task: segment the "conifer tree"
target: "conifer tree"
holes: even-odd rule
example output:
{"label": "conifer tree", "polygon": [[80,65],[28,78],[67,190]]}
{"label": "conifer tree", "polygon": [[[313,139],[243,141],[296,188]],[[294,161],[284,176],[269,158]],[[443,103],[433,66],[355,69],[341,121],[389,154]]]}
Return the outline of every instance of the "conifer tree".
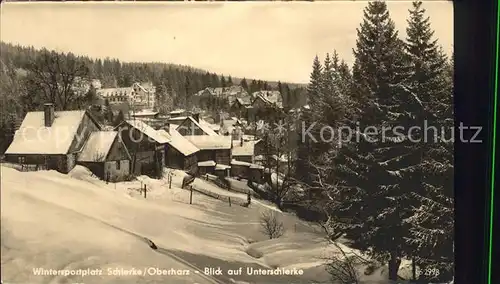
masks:
{"label": "conifer tree", "polygon": [[220,83],[220,82],[219,78],[217,74],[213,73],[212,75],[211,73],[211,79],[212,87],[216,88],[221,86]]}
{"label": "conifer tree", "polygon": [[415,1],[411,10],[407,28],[406,49],[413,71],[410,81],[409,92],[418,97],[422,105],[422,111],[416,119],[419,125],[427,124],[435,129],[424,134],[424,139],[417,144],[420,153],[419,166],[411,170],[420,174],[419,186],[412,193],[414,215],[406,221],[410,226],[410,235],[407,239],[408,245],[408,253],[421,269],[430,268],[436,268],[440,271],[439,278],[425,276],[427,281],[449,281],[453,274],[453,232],[454,228],[453,176],[453,141],[449,137],[453,123],[452,90],[453,83],[451,70],[452,62],[448,63],[446,57],[433,37],[434,33],[430,25],[430,19],[424,16],[425,12],[421,1]]}
{"label": "conifer tree", "polygon": [[243,78],[240,83],[240,86],[247,91],[249,91],[248,89],[248,85],[246,79],[247,78]]}
{"label": "conifer tree", "polygon": [[323,68],[319,60],[318,56],[314,57],[312,73],[310,75],[310,80],[307,89],[309,98],[313,98],[319,94],[320,92],[322,77]]}
{"label": "conifer tree", "polygon": [[[336,166],[335,173],[338,183],[330,187],[331,215],[336,217],[330,228],[337,232],[343,232],[353,241],[354,245],[363,250],[379,261],[388,263],[389,273],[389,280],[396,281],[401,259],[404,255],[404,239],[407,235],[408,228],[404,220],[412,215],[407,208],[411,190],[415,185],[413,176],[401,173],[402,169],[414,166],[415,160],[411,142],[406,136],[394,131],[395,127],[400,126],[406,131],[411,124],[414,109],[408,108],[409,101],[408,94],[404,92],[409,71],[408,64],[403,51],[403,42],[399,39],[394,23],[391,19],[385,2],[377,1],[368,3],[364,11],[363,21],[359,29],[354,56],[352,94],[355,104],[354,122],[350,126],[352,137],[342,145],[334,160]],[[324,172],[325,179],[331,178],[332,173]]]}
{"label": "conifer tree", "polygon": [[251,82],[250,87],[249,85],[250,93],[253,93],[259,91],[259,89],[257,81],[254,78]]}
{"label": "conifer tree", "polygon": [[323,68],[322,77],[321,87],[323,91],[324,94],[329,94],[333,92],[335,81],[334,82],[335,77],[334,72],[335,72],[334,67],[330,58],[330,55],[327,53],[325,57]]}
{"label": "conifer tree", "polygon": [[227,88],[226,80],[224,76],[225,75],[222,75],[220,81],[221,87],[225,88],[226,86]]}
{"label": "conifer tree", "polygon": [[[302,115],[302,122],[300,126],[301,131],[297,138],[297,156],[295,168],[296,168],[296,177],[299,183],[301,183],[308,189],[312,183],[312,179],[311,174],[312,170],[311,165],[311,159],[314,155],[312,153],[313,142],[309,137],[301,134],[308,129],[314,124],[314,120],[316,116],[311,107],[310,111],[304,111]],[[312,71],[310,75],[310,80],[307,89],[308,105],[314,105],[318,100],[318,98],[322,92],[323,76],[323,68],[317,55],[316,55],[313,61]],[[313,191],[308,190],[309,195],[308,200],[314,200]],[[282,89],[282,85],[280,83],[278,87]]]}
{"label": "conifer tree", "polygon": [[233,77],[229,76],[227,82],[228,86],[232,86],[233,84],[232,78]]}

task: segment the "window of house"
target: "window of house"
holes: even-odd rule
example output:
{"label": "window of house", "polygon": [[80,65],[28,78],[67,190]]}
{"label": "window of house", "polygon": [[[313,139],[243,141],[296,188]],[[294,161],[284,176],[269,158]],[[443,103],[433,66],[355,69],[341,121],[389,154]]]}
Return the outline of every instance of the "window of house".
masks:
{"label": "window of house", "polygon": [[120,170],[120,161],[116,161],[116,169],[119,170]]}
{"label": "window of house", "polygon": [[21,164],[25,163],[25,157],[18,157],[18,163]]}

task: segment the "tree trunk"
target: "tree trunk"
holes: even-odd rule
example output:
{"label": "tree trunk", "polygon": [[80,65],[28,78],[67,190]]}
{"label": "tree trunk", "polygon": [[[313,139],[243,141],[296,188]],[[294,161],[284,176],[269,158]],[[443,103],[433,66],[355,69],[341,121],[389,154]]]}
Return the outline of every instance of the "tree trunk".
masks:
{"label": "tree trunk", "polygon": [[397,281],[398,279],[398,272],[401,261],[396,252],[392,252],[391,255],[388,266],[389,272],[389,280],[392,281]]}
{"label": "tree trunk", "polygon": [[416,269],[416,264],[415,259],[412,259],[412,280],[416,281],[417,280]]}

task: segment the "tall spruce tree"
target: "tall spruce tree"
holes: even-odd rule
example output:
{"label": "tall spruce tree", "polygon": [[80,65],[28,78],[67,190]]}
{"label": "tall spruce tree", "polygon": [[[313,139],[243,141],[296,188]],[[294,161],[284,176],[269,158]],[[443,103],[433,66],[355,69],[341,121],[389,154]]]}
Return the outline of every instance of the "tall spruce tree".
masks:
{"label": "tall spruce tree", "polygon": [[246,78],[243,78],[240,83],[240,85],[244,90],[249,91],[248,88],[248,84],[246,80]]}
{"label": "tall spruce tree", "polygon": [[414,212],[413,216],[407,220],[410,227],[410,234],[407,239],[408,245],[408,252],[420,269],[435,268],[440,271],[439,275],[421,275],[421,280],[434,281],[448,281],[452,279],[454,258],[453,253],[454,208],[453,187],[453,142],[449,137],[453,123],[452,90],[452,62],[448,63],[446,57],[433,37],[434,33],[430,25],[430,18],[425,16],[425,11],[421,1],[415,1],[411,10],[407,29],[406,48],[413,70],[408,91],[419,98],[422,104],[422,112],[418,118],[420,126],[424,124],[434,128],[423,134],[423,139],[417,144],[420,155],[419,166],[411,170],[419,173],[420,185],[412,192],[413,200],[412,208]]}
{"label": "tall spruce tree", "polygon": [[315,56],[313,63],[313,67],[312,71],[310,75],[310,80],[307,88],[308,94],[308,98],[313,98],[319,94],[321,89],[323,74],[323,67],[320,62],[318,56]]}
{"label": "tall spruce tree", "polygon": [[[385,2],[376,1],[368,3],[365,9],[363,21],[357,32],[358,36],[354,52],[355,58],[353,73],[352,95],[355,102],[354,122],[350,125],[352,137],[335,153],[335,174],[337,179],[335,185],[330,187],[331,215],[336,217],[330,224],[332,231],[345,233],[355,246],[365,251],[379,261],[388,263],[390,281],[397,281],[400,263],[405,251],[405,238],[408,234],[408,225],[403,221],[412,215],[407,208],[415,177],[403,174],[401,170],[415,165],[415,155],[411,140],[403,134],[396,132],[397,127],[402,127],[406,132],[412,124],[415,100],[409,100],[405,86],[409,74],[408,61],[405,56],[403,42],[399,39],[394,23],[391,19]],[[329,177],[331,173],[326,172],[322,175]]]}
{"label": "tall spruce tree", "polygon": [[331,61],[329,53],[327,53],[325,57],[323,68],[321,83],[322,92],[326,94],[327,93],[332,93],[334,88],[335,80],[334,70],[334,66]]}
{"label": "tall spruce tree", "polygon": [[[296,177],[298,181],[308,187],[311,185],[312,181],[311,177],[310,158],[312,156],[310,151],[312,146],[309,138],[303,135],[298,135],[297,140],[297,156],[295,168],[296,168]],[[323,74],[322,75],[323,68],[317,55],[316,55],[314,59],[309,83],[307,87],[307,94],[310,101],[318,97],[321,91],[322,86]],[[303,130],[306,130],[313,122],[312,111],[306,111],[302,115],[302,125],[298,126]],[[279,82],[278,87],[280,92],[283,93],[283,87],[281,82]],[[312,200],[313,198],[312,193],[307,200]],[[298,131],[302,134],[303,131]]]}
{"label": "tall spruce tree", "polygon": [[220,83],[223,88],[227,87],[226,80],[224,76],[225,75],[221,75]]}

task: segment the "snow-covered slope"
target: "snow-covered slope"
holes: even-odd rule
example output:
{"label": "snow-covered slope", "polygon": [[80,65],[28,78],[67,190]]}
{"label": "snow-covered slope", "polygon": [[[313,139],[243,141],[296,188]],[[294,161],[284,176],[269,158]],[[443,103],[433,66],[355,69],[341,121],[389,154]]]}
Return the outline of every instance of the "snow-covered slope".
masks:
{"label": "snow-covered slope", "polygon": [[[290,215],[278,212],[286,230],[284,237],[270,241],[260,232],[259,219],[261,213],[273,206],[253,199],[250,208],[235,206],[229,207],[226,203],[201,195],[193,194],[193,204],[189,205],[189,192],[179,188],[184,174],[179,171],[169,171],[173,176],[172,188],[168,187],[167,179],[157,180],[142,176],[137,181],[109,184],[92,177],[88,169],[78,166],[67,176],[53,171],[23,172],[1,165],[1,239],[2,277],[5,283],[176,283],[231,283],[229,278],[250,283],[310,283],[314,280],[326,280],[328,276],[321,265],[328,248],[314,228]],[[299,277],[279,276],[252,276],[247,275],[218,277],[218,282],[212,277],[204,277],[194,271],[206,267],[220,267],[225,270],[250,267],[268,269],[276,267],[304,269],[304,275]],[[189,270],[191,275],[108,275],[109,269],[121,269],[129,271],[133,268],[135,273],[149,267],[151,273],[156,268],[165,270],[171,274],[170,269]],[[34,273],[36,268],[73,271],[80,269],[97,272],[101,271],[102,275],[86,276],[73,275],[65,276],[41,276]],[[196,180],[196,185],[224,194],[224,191],[205,181]],[[151,249],[144,238],[152,240],[157,246],[158,250]],[[138,189],[145,185],[148,191],[145,199]],[[255,257],[249,250],[258,251],[263,257]]]}

